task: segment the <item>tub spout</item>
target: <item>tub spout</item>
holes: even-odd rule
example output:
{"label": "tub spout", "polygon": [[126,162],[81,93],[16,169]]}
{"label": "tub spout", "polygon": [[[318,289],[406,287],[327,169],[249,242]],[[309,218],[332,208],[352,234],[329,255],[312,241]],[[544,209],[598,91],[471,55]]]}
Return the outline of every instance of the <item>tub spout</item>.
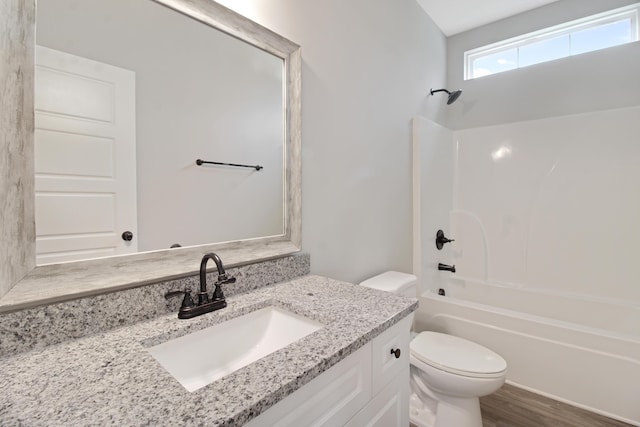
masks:
{"label": "tub spout", "polygon": [[455,273],[456,271],[455,265],[450,266],[445,264],[439,263],[438,266],[438,270],[443,271],[450,271],[451,273]]}

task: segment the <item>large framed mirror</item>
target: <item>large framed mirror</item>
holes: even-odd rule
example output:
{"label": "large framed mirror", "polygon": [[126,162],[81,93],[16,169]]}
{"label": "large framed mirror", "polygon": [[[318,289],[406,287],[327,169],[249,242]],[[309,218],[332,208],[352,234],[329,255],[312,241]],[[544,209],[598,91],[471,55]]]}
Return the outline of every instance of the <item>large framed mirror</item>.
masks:
{"label": "large framed mirror", "polygon": [[[0,144],[7,155],[0,165],[0,194],[5,202],[0,207],[6,225],[2,230],[0,312],[4,312],[128,288],[195,273],[203,253],[215,250],[230,267],[298,252],[301,244],[300,146],[301,142],[301,59],[298,45],[211,0],[89,0],[43,0],[38,2],[37,21],[34,2],[10,0],[0,19],[11,46],[1,54],[0,86],[10,95],[0,100],[3,113]],[[255,167],[195,163],[196,159]],[[114,206],[134,206],[128,217]],[[118,197],[126,202],[113,203],[115,188],[123,190]],[[104,250],[95,242],[110,240]],[[120,171],[127,163],[134,172]],[[131,174],[134,180],[115,181]],[[121,142],[134,140],[133,148]],[[112,122],[121,127],[112,131]]]}

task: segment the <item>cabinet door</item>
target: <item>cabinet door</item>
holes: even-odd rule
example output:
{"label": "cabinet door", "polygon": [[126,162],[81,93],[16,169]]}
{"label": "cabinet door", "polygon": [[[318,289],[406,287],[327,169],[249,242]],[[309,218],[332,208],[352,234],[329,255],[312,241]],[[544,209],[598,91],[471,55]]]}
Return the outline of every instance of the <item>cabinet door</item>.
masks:
{"label": "cabinet door", "polygon": [[367,344],[334,366],[245,425],[245,427],[285,426],[296,427],[318,427],[322,426],[329,427],[342,426],[371,399],[371,342]]}
{"label": "cabinet door", "polygon": [[393,380],[377,395],[372,399],[370,403],[348,422],[344,427],[407,427],[409,424],[409,369],[408,366],[401,371],[397,377]]}
{"label": "cabinet door", "polygon": [[[410,330],[413,318],[413,313],[382,333],[373,340],[372,356],[373,378],[373,395],[375,395],[392,380],[398,376],[401,371],[409,366],[409,352]],[[397,353],[400,357],[395,357]]]}

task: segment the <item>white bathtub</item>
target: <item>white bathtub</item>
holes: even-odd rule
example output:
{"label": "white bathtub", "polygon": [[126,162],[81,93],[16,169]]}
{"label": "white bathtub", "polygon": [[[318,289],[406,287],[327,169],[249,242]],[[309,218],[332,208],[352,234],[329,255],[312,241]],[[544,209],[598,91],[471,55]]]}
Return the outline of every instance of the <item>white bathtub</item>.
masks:
{"label": "white bathtub", "polygon": [[416,318],[416,329],[439,331],[466,338],[486,346],[502,355],[508,362],[508,382],[523,388],[636,425],[640,425],[640,307],[617,301],[598,301],[577,296],[553,294],[547,291],[508,287],[458,280],[453,280],[445,286],[446,296],[440,296],[431,290],[420,296],[420,306]]}

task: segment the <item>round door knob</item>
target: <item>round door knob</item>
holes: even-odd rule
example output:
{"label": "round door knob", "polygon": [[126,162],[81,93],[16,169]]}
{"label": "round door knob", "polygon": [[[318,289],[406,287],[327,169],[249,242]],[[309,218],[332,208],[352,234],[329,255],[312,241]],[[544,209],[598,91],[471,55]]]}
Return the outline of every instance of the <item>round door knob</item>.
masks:
{"label": "round door knob", "polygon": [[401,354],[401,350],[399,349],[391,349],[390,354],[392,354],[394,355],[396,359],[400,358]]}
{"label": "round door knob", "polygon": [[122,233],[122,239],[125,241],[131,241],[133,238],[133,233],[130,231],[126,231]]}

